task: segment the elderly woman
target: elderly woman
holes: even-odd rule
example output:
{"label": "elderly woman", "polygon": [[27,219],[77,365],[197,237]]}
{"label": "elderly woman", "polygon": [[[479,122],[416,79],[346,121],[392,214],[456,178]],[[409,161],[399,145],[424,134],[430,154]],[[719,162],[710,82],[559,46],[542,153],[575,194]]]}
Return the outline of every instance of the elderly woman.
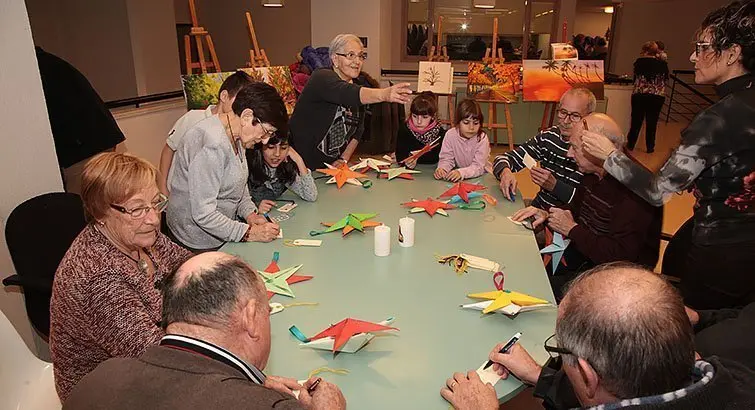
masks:
{"label": "elderly woman", "polygon": [[329,51],[333,66],[332,70],[323,68],[315,71],[300,96],[290,122],[292,136],[291,144],[301,156],[309,169],[323,168],[325,162],[337,166],[348,161],[355,150],[364,129],[364,105],[382,102],[408,103],[411,92],[408,83],[397,84],[391,87],[378,89],[362,87],[353,83],[359,75],[364,61],[367,57],[359,38],[352,34],[340,34],[334,38],[330,45]]}
{"label": "elderly woman", "polygon": [[697,200],[694,212],[692,235],[685,260],[687,266],[681,266],[678,272],[664,272],[682,276],[681,290],[686,304],[696,308],[707,309],[740,306],[755,301],[755,281],[750,271],[755,263],[755,92],[753,71],[755,64],[755,1],[732,3],[709,14],[702,23],[690,61],[695,64],[695,82],[703,84],[715,84],[720,100],[700,113],[682,133],[681,143],[657,174],[652,174],[630,159],[605,138],[595,133],[585,132],[583,142],[587,151],[604,162],[605,170],[653,205],[660,206],[675,192],[692,189]]}
{"label": "elderly woman", "polygon": [[286,135],[288,117],[283,100],[272,86],[259,82],[245,85],[238,93],[232,105],[232,112],[206,118],[195,125],[180,142],[173,161],[170,185],[171,201],[167,209],[167,224],[176,240],[187,248],[198,252],[217,249],[226,242],[258,241],[269,242],[278,237],[279,227],[257,213],[257,209],[251,198],[247,184],[248,168],[245,150],[260,142],[265,143],[276,133]]}
{"label": "elderly woman", "polygon": [[112,357],[140,355],[146,348],[158,342],[164,333],[160,328],[162,298],[157,288],[162,278],[190,257],[190,253],[172,242],[160,232],[160,214],[167,204],[167,198],[161,194],[157,186],[157,171],[150,163],[128,154],[104,153],[96,156],[87,163],[82,173],[82,198],[87,216],[90,222],[74,241],[61,262],[55,275],[50,311],[51,318],[50,349],[54,365],[55,384],[60,398],[63,402],[77,382],[100,363]]}

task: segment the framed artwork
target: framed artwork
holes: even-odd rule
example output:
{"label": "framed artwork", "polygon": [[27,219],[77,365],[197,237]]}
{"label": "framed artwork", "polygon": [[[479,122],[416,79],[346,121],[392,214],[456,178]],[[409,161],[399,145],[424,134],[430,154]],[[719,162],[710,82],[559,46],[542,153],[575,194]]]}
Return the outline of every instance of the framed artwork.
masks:
{"label": "framed artwork", "polygon": [[522,63],[499,63],[491,64],[476,62],[468,64],[467,89],[467,93],[468,97],[484,101],[516,102],[518,100],[517,93],[520,89]]}
{"label": "framed artwork", "polygon": [[575,47],[568,43],[551,43],[552,59],[555,60],[578,60],[578,53]]}
{"label": "framed artwork", "polygon": [[272,66],[270,67],[264,67],[246,68],[240,69],[248,74],[256,80],[264,82],[274,87],[282,98],[286,106],[287,111],[290,116],[293,112],[297,98],[292,79],[290,70],[288,66]]}
{"label": "framed artwork", "polygon": [[564,60],[560,61],[552,60],[524,60],[523,65],[523,95],[524,101],[558,102],[563,94],[568,90],[574,87],[583,87],[591,90],[599,100],[604,98],[604,62],[599,60]]}
{"label": "framed artwork", "polygon": [[433,62],[424,61],[419,62],[418,81],[417,92],[429,91],[438,94],[450,94],[453,90],[453,67],[451,62]]}

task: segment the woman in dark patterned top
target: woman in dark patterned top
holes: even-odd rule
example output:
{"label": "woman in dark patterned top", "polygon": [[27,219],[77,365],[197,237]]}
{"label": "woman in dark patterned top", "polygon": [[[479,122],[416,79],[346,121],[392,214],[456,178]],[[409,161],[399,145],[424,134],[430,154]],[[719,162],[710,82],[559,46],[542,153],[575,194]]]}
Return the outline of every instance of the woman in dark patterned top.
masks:
{"label": "woman in dark patterned top", "polygon": [[744,305],[755,300],[755,282],[751,270],[755,263],[755,77],[752,73],[755,66],[755,1],[734,2],[709,14],[702,24],[695,50],[690,59],[695,65],[695,82],[700,83],[714,83],[721,100],[700,113],[682,133],[682,141],[658,173],[653,175],[615,148],[601,136],[588,132],[582,137],[586,148],[592,155],[605,160],[604,169],[650,203],[660,207],[674,192],[692,188],[697,200],[694,211],[692,235],[685,265],[680,272],[666,272],[682,276],[681,290],[687,304],[696,308],[720,308]]}
{"label": "woman in dark patterned top", "polygon": [[438,109],[436,97],[430,92],[422,92],[411,102],[409,118],[399,127],[397,135],[396,156],[396,161],[402,161],[412,155],[412,151],[420,150],[425,146],[434,142],[439,145],[416,160],[406,162],[407,167],[413,169],[417,163],[424,164],[437,164],[442,143],[446,131],[437,119],[437,113]]}
{"label": "woman in dark patterned top", "polygon": [[249,189],[252,199],[257,205],[260,213],[267,213],[276,205],[275,201],[288,189],[306,201],[316,201],[318,193],[312,173],[306,166],[302,158],[289,144],[288,138],[275,135],[266,144],[260,143],[256,144],[254,148],[246,151],[247,161],[249,168],[249,177],[248,181]]}
{"label": "woman in dark patterned top", "polygon": [[654,150],[657,124],[665,98],[665,87],[669,72],[668,66],[666,62],[658,58],[659,48],[655,42],[650,41],[643,45],[640,57],[634,62],[634,88],[631,103],[632,108],[631,117],[631,127],[628,134],[628,149],[633,150],[636,144],[643,122],[646,123],[645,135],[647,152],[652,154]]}
{"label": "woman in dark patterned top", "polygon": [[359,38],[352,34],[340,34],[331,41],[329,52],[333,65],[333,69],[320,68],[314,72],[301,94],[291,117],[289,125],[292,134],[291,144],[303,158],[307,167],[311,169],[324,168],[324,163],[338,166],[347,162],[355,151],[364,129],[364,105],[382,102],[408,103],[411,92],[408,83],[397,84],[391,87],[374,89],[354,84],[354,80],[359,76],[367,55]]}
{"label": "woman in dark patterned top", "polygon": [[157,344],[164,334],[160,327],[162,298],[158,287],[163,277],[191,256],[190,252],[173,243],[160,232],[160,214],[167,204],[167,198],[157,188],[157,170],[148,162],[127,154],[104,153],[96,156],[87,163],[82,174],[82,199],[90,223],[76,238],[61,262],[55,275],[50,310],[51,320],[50,349],[53,361],[56,388],[61,401],[65,401],[74,386],[101,362],[113,357],[137,357],[148,347]]}

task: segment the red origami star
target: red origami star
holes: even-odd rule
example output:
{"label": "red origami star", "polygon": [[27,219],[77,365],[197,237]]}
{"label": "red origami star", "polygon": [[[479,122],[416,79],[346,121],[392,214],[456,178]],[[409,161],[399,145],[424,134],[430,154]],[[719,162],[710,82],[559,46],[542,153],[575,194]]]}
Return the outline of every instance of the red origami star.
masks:
{"label": "red origami star", "polygon": [[432,217],[436,212],[447,217],[449,215],[443,210],[452,209],[456,207],[442,201],[438,201],[428,197],[426,200],[420,201],[413,200],[412,202],[407,202],[402,204],[402,206],[406,206],[414,208],[421,208]]}
{"label": "red origami star", "polygon": [[[291,275],[286,281],[289,285],[292,284],[309,280],[313,278],[313,276],[295,275]],[[280,269],[276,261],[273,260],[265,269],[264,272],[273,273],[279,272]],[[267,290],[267,295],[269,299],[276,293]]]}
{"label": "red origami star", "polygon": [[353,336],[360,333],[364,333],[378,331],[395,330],[399,330],[398,328],[386,326],[375,323],[349,318],[347,318],[328,328],[322,332],[309,339],[314,340],[330,337],[334,337],[333,352],[334,353],[348,341]]}
{"label": "red origami star", "polygon": [[459,182],[438,197],[452,197],[457,194],[463,201],[468,203],[469,201],[468,193],[483,190],[487,187],[477,184],[472,184],[463,182]]}

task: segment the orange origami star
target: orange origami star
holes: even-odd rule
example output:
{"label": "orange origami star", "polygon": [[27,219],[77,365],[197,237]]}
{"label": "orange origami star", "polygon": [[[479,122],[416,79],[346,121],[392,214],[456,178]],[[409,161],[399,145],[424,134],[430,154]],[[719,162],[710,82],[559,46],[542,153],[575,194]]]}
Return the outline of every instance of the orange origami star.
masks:
{"label": "orange origami star", "polygon": [[347,318],[328,328],[322,332],[309,339],[312,340],[322,339],[327,337],[331,337],[335,338],[332,351],[334,353],[348,341],[353,336],[360,333],[364,333],[378,331],[395,330],[399,330],[398,328],[385,326],[375,323],[349,318]]}
{"label": "orange origami star", "polygon": [[358,172],[356,172],[350,169],[347,164],[341,164],[338,168],[326,163],[327,168],[323,169],[317,169],[317,171],[331,176],[332,178],[325,183],[336,183],[339,189],[346,183],[348,183],[361,186],[362,184],[358,180],[358,178],[366,178],[368,175]]}
{"label": "orange origami star", "polygon": [[471,192],[478,191],[486,189],[486,187],[482,185],[476,184],[472,184],[463,182],[459,182],[438,197],[452,197],[457,194],[463,201],[468,203],[469,199],[468,194]]}
{"label": "orange origami star", "polygon": [[413,200],[412,202],[403,203],[402,206],[408,206],[412,207],[411,213],[424,211],[432,217],[436,212],[441,215],[448,216],[445,210],[454,208],[456,207],[445,202],[439,201],[433,199],[428,197],[426,200],[420,201]]}

